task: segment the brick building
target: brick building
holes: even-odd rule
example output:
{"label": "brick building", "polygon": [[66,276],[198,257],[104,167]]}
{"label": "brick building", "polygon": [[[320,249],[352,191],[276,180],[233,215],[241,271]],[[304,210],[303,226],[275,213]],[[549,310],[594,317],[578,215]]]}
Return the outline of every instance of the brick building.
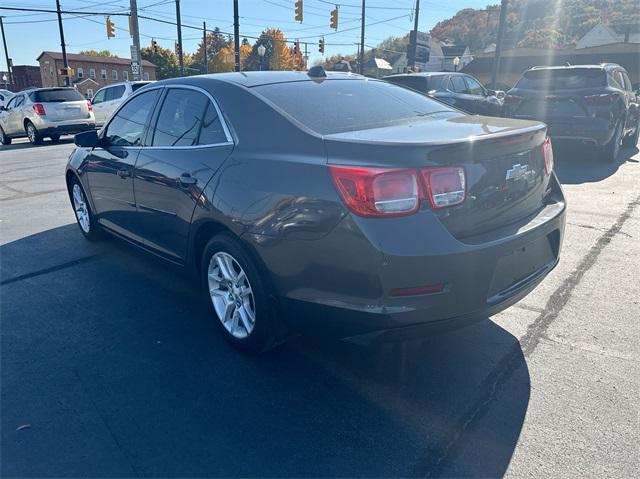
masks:
{"label": "brick building", "polygon": [[[133,79],[133,75],[130,65],[131,61],[127,58],[115,57],[92,56],[68,53],[67,58],[69,66],[74,72],[70,82],[84,95],[91,98],[98,89],[106,85]],[[44,51],[36,58],[40,65],[40,74],[43,87],[64,86],[64,77],[58,74],[58,70],[64,67],[62,53],[58,52]],[[155,65],[147,60],[142,60],[143,80],[156,80]]]}

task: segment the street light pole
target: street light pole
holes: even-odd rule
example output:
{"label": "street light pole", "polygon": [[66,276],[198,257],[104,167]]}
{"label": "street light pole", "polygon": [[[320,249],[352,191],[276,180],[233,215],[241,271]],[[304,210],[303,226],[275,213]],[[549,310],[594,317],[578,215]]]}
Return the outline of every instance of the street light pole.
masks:
{"label": "street light pole", "polygon": [[238,0],[234,0],[234,43],[235,71],[238,72],[240,71],[240,51],[239,28],[239,17]]}
{"label": "street light pole", "polygon": [[492,76],[491,89],[496,90],[497,77],[499,73],[500,64],[502,47],[506,18],[508,4],[508,0],[502,0],[500,10],[499,24],[497,37],[495,54],[494,59],[492,72]]}
{"label": "street light pole", "polygon": [[13,84],[12,67],[10,59],[8,52],[5,34],[3,23],[3,18],[5,17],[0,16],[0,27],[2,34],[2,38],[4,47],[5,55],[7,66],[7,71],[9,75],[9,80],[10,84]]}
{"label": "street light pole", "polygon": [[142,61],[140,50],[140,42],[139,27],[137,9],[137,0],[130,0],[130,5],[129,32],[133,42],[134,48],[139,65],[138,69],[139,73],[133,75],[134,80],[140,80],[144,78],[143,74],[143,70]]}
{"label": "street light pole", "polygon": [[204,73],[208,73],[208,64],[207,43],[207,37],[206,22],[203,21],[203,53],[204,69]]}
{"label": "street light pole", "polygon": [[70,86],[69,67],[67,58],[65,41],[64,36],[61,11],[60,0],[56,0],[56,7],[60,38],[63,58],[63,63],[67,74],[64,77],[64,81],[66,87]]}
{"label": "street light pole", "polygon": [[184,70],[184,66],[182,50],[182,40],[181,25],[180,4],[180,0],[175,0],[176,8],[177,35],[178,39],[178,56],[180,71],[183,77],[185,73]]}
{"label": "street light pole", "polygon": [[359,63],[359,73],[362,75],[364,71],[363,62],[364,64],[364,53],[365,31],[365,0],[362,0],[361,24],[361,31]]}
{"label": "street light pole", "polygon": [[420,0],[416,0],[415,16],[414,21],[414,36],[416,44],[417,45],[413,45],[413,54],[411,58],[410,64],[408,66],[415,69],[415,58],[417,50],[418,23],[419,16]]}

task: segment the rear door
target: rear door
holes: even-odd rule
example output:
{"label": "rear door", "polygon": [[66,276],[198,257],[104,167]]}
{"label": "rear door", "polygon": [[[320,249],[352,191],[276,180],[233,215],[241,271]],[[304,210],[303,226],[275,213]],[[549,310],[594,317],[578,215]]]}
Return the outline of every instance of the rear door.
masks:
{"label": "rear door", "polygon": [[103,114],[106,119],[110,118],[113,113],[123,101],[126,97],[125,95],[126,89],[125,85],[121,84],[109,88],[105,95],[105,103],[103,109]]}
{"label": "rear door", "polygon": [[451,98],[451,105],[470,113],[475,113],[474,97],[468,93],[468,87],[462,75],[452,75],[450,78],[449,89],[452,93]]}
{"label": "rear door", "polygon": [[137,214],[133,185],[133,172],[149,120],[160,95],[160,89],[153,89],[136,96],[119,110],[104,129],[101,137],[104,146],[94,148],[88,158],[86,170],[98,221],[119,234],[141,242],[141,239],[134,234]]}
{"label": "rear door", "polygon": [[96,125],[100,126],[104,124],[107,118],[108,118],[105,113],[105,101],[106,93],[109,88],[105,88],[98,91],[95,95],[92,101],[94,117],[95,117]]}
{"label": "rear door", "polygon": [[139,219],[136,223],[136,234],[145,238],[145,244],[172,261],[183,263],[187,253],[188,237],[192,215],[197,204],[204,202],[202,192],[209,181],[234,148],[231,137],[221,118],[218,108],[213,99],[206,91],[192,87],[172,86],[167,88],[159,110],[152,122],[154,126],[147,136],[146,145],[141,151],[135,168],[135,190]]}

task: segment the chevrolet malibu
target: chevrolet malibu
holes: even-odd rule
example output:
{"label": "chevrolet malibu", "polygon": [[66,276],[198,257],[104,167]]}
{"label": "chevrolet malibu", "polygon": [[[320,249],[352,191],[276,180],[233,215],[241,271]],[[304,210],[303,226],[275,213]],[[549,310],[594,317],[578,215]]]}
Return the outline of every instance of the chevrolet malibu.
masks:
{"label": "chevrolet malibu", "polygon": [[386,330],[407,331],[407,327],[429,325],[448,327],[486,317],[512,305],[539,284],[558,262],[565,222],[565,201],[553,168],[553,154],[544,123],[468,115],[418,93],[387,82],[314,68],[308,72],[251,72],[208,75],[162,81],[136,92],[121,105],[102,130],[79,133],[66,172],[68,191],[80,230],[91,241],[108,232],[171,262],[193,269],[198,274],[210,313],[227,339],[244,352],[259,352],[278,344],[291,331],[309,330],[343,336]]}

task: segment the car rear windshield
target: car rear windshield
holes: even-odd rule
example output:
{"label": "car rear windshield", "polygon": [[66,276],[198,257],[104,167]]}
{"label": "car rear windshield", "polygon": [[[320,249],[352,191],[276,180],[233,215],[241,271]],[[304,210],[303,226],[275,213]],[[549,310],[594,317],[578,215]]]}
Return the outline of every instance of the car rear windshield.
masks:
{"label": "car rear windshield", "polygon": [[76,90],[72,88],[63,88],[59,89],[38,90],[32,93],[31,96],[32,101],[44,103],[47,102],[55,102],[78,101],[84,99],[82,95]]}
{"label": "car rear windshield", "polygon": [[381,81],[371,80],[327,80],[319,82],[308,81],[271,84],[254,87],[257,92],[296,120],[317,133],[324,135],[383,127],[420,120],[433,115],[460,115],[460,112],[409,89]]}
{"label": "car rear windshield", "polygon": [[522,89],[543,90],[578,89],[606,86],[606,74],[604,70],[592,68],[573,68],[569,69],[562,69],[534,70],[524,73],[523,78],[518,82],[517,87]]}

